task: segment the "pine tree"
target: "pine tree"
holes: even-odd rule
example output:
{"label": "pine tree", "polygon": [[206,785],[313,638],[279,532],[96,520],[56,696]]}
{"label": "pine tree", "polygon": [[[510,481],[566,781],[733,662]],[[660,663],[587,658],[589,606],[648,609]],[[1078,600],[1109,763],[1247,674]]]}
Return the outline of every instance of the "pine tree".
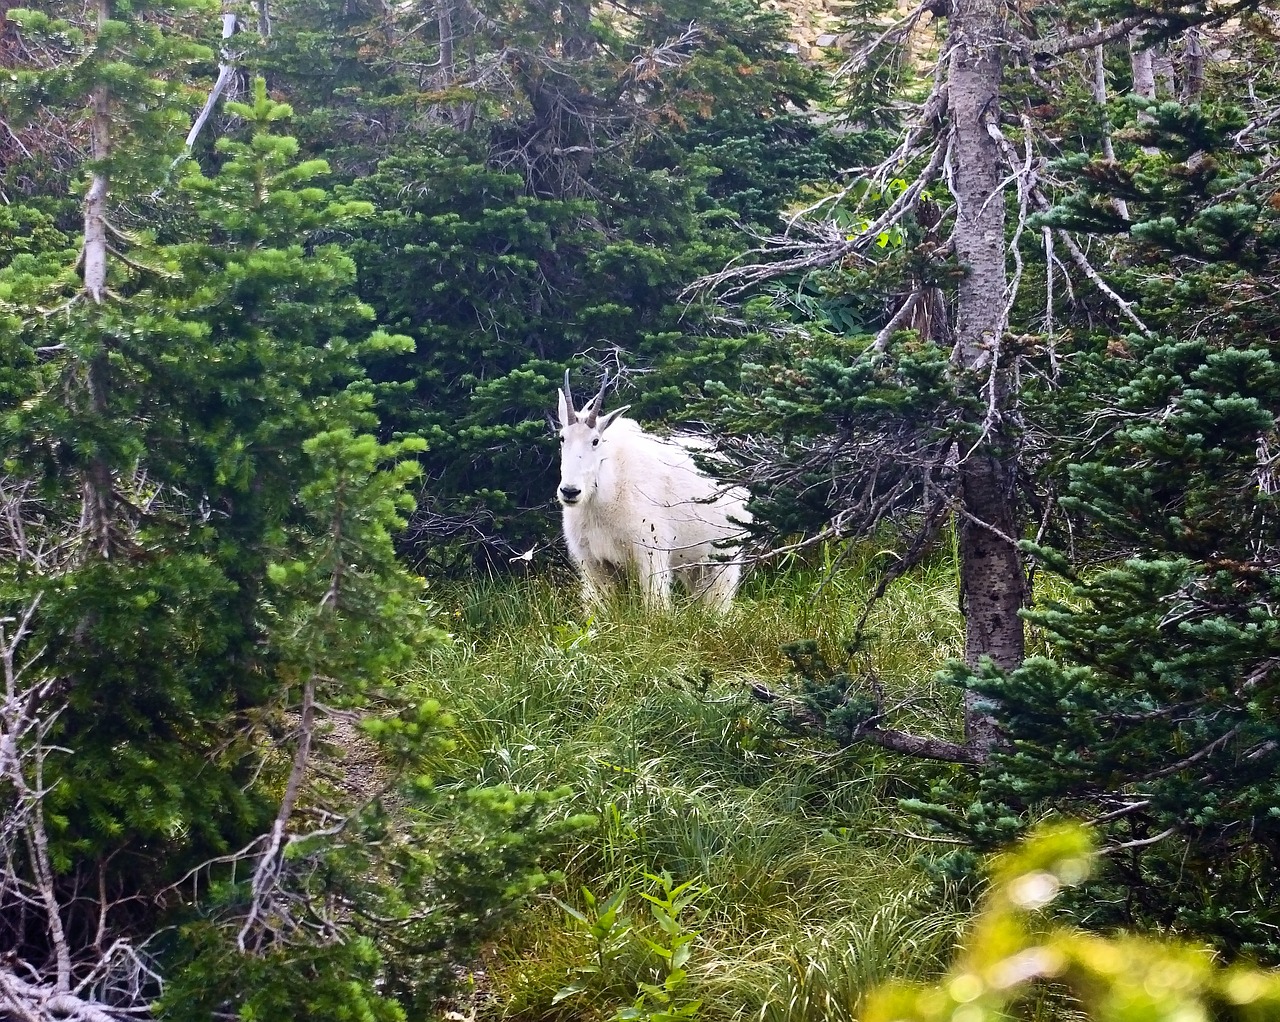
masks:
{"label": "pine tree", "polygon": [[[290,112],[258,86],[253,103],[228,108],[245,123],[244,137],[223,140],[210,174],[191,161],[169,174],[190,117],[179,109],[154,119],[170,131],[90,163],[88,207],[109,226],[103,285],[91,288],[76,274],[78,240],[32,207],[12,216],[41,230],[0,272],[2,349],[15,355],[1,376],[6,556],[0,569],[6,697],[0,719],[5,815],[0,846],[0,917],[11,955],[0,967],[7,997],[37,1019],[79,1011],[120,1018],[169,995],[175,1012],[237,1011],[287,1003],[305,1017],[338,1017],[357,1001],[376,1017],[401,1018],[404,1004],[435,996],[452,958],[475,942],[509,902],[538,884],[547,795],[490,791],[447,800],[422,776],[423,763],[443,745],[448,722],[439,707],[389,683],[413,654],[437,639],[420,583],[395,563],[391,535],[403,526],[421,442],[379,443],[363,359],[411,343],[373,327],[370,309],[354,296],[355,263],[324,235],[372,211],[366,203],[336,201],[321,184],[325,163],[298,160],[299,143],[275,131]],[[315,767],[335,754],[322,739],[334,713],[375,764],[381,788],[332,788]],[[381,936],[372,917],[409,928],[394,950],[374,951]],[[396,787],[417,814],[390,815],[379,797]],[[121,29],[108,22],[118,63],[133,52]],[[482,846],[484,881],[470,879],[472,842]],[[149,213],[127,232],[115,225],[131,210]],[[89,78],[84,91],[101,110],[102,82]],[[117,83],[113,96],[130,115],[150,108],[125,102]],[[119,84],[126,71],[108,63],[102,75]],[[35,17],[29,23],[54,32],[71,29]],[[466,849],[450,844],[459,829],[469,830]],[[142,15],[137,35],[157,38]]]}
{"label": "pine tree", "polygon": [[[1163,221],[1130,222],[1131,209],[1158,174],[1171,204],[1213,165],[1194,155],[1207,133],[1185,117],[1182,162],[1165,174],[1166,155],[1130,172],[1116,164],[1149,122],[1174,116],[1146,106],[1124,136],[1112,126],[1106,90],[1106,47],[1133,36],[1139,55],[1215,29],[1252,5],[1161,4],[1159,9],[1088,5],[1037,6],[1014,20],[1003,3],[923,5],[871,31],[849,69],[882,68],[886,49],[929,46],[926,18],[946,19],[936,36],[938,65],[892,156],[832,191],[772,247],[774,261],[732,267],[707,283],[734,297],[783,274],[806,299],[755,311],[811,322],[775,361],[748,365],[743,396],[729,399],[738,424],[770,429],[769,442],[743,446],[756,483],[758,519],[821,527],[819,538],[866,536],[889,519],[908,529],[906,558],[888,572],[886,583],[932,548],[940,527],[953,513],[958,533],[967,663],[972,671],[988,660],[1011,670],[1023,660],[1022,607],[1030,592],[1019,544],[1033,528],[1041,538],[1068,527],[1057,502],[1068,463],[1082,453],[1069,434],[1074,416],[1096,414],[1102,373],[1064,391],[1064,359],[1094,366],[1093,344],[1126,350],[1116,335],[1136,327],[1150,337],[1156,321],[1137,301],[1138,272],[1107,273],[1106,257],[1136,258],[1097,239],[1128,230],[1156,241],[1183,227],[1171,208]],[[849,697],[871,702],[844,738],[965,762],[982,762],[1006,739],[992,691],[966,690],[965,744],[914,741],[879,714],[871,681]],[[1239,245],[1250,233],[1250,203],[1217,202],[1203,212],[1216,244]],[[1060,149],[1064,138],[1081,138],[1099,157],[1065,157],[1050,175],[1040,162]],[[1092,175],[1087,218],[1065,201],[1073,173]],[[1182,51],[1196,96],[1204,89],[1198,37]],[[1167,278],[1150,275],[1146,287],[1167,286]],[[1089,253],[1076,232],[1095,238]]]}
{"label": "pine tree", "polygon": [[[1060,373],[1058,390],[1037,395],[1033,404],[1042,423],[1061,423],[1067,492],[1060,501],[1075,538],[1075,567],[1061,549],[1028,548],[1049,566],[1075,579],[1070,598],[1028,616],[1049,642],[1049,653],[1010,673],[984,672],[973,689],[1000,700],[1009,747],[994,758],[977,796],[962,813],[926,810],[983,846],[1007,839],[1050,808],[1094,819],[1106,841],[1108,867],[1070,906],[1093,926],[1128,925],[1179,931],[1270,963],[1280,961],[1280,906],[1265,879],[1276,871],[1280,729],[1274,662],[1278,540],[1272,462],[1280,400],[1275,358],[1280,230],[1267,168],[1277,141],[1264,113],[1275,107],[1274,42],[1245,25],[1217,41],[1264,71],[1253,78],[1255,111],[1214,96],[1218,70],[1210,67],[1201,102],[1145,101],[1118,112],[1115,157],[1072,158],[1068,163],[1079,185],[1049,214],[1049,222],[1111,235],[1118,260],[1109,277],[1152,331],[1149,336],[1101,333]],[[1126,216],[1117,219],[1114,199],[1123,198]],[[1092,426],[1080,435],[1081,409]]]}
{"label": "pine tree", "polygon": [[[373,369],[386,436],[418,434],[428,438],[423,504],[407,540],[412,556],[434,568],[505,567],[510,558],[548,546],[555,527],[548,502],[554,453],[543,414],[565,368],[577,361],[588,375],[642,369],[646,392],[633,402],[646,417],[682,411],[690,385],[731,377],[746,339],[714,337],[701,312],[680,296],[689,282],[730,259],[745,241],[732,225],[739,218],[775,225],[783,202],[805,181],[842,163],[848,150],[785,109],[818,93],[817,78],[783,51],[779,19],[738,4],[634,7],[630,15],[604,8],[592,21],[571,23],[573,9],[457,4],[450,16],[473,56],[469,69],[459,63],[449,88],[428,91],[404,76],[416,57],[439,57],[430,25],[415,35],[393,13],[355,7],[282,7],[271,49],[254,58],[303,114],[304,146],[339,150],[339,168],[351,172],[350,195],[384,209],[360,231],[352,250],[360,265],[361,293],[385,322],[415,338],[413,354],[387,354]],[[376,139],[350,127],[376,117],[381,132]],[[447,112],[469,104],[472,112],[458,122]],[[813,142],[817,155],[793,150],[797,142]]]}

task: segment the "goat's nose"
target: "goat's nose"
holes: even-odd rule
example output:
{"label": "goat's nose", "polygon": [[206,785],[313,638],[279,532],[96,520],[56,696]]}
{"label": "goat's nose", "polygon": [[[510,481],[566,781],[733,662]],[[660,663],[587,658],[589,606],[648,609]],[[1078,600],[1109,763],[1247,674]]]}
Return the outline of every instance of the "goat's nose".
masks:
{"label": "goat's nose", "polygon": [[582,490],[576,486],[566,485],[560,487],[560,492],[564,499],[571,502],[577,499]]}

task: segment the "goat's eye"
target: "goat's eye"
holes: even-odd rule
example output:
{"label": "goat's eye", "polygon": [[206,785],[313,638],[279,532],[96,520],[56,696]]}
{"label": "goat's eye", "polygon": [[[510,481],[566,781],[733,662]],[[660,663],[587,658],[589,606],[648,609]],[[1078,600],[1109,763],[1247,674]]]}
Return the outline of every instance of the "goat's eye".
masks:
{"label": "goat's eye", "polygon": [[597,436],[597,438],[593,438],[592,445],[594,447],[598,446],[600,440]]}

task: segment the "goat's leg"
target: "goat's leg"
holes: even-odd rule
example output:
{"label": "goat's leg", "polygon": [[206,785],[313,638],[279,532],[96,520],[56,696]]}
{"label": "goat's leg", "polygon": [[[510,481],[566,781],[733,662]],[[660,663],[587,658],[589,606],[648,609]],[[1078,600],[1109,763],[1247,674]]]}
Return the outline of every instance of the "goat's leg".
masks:
{"label": "goat's leg", "polygon": [[597,562],[585,560],[578,564],[582,585],[582,602],[587,611],[596,611],[603,608],[613,587],[613,578],[608,568]]}
{"label": "goat's leg", "polygon": [[636,548],[635,555],[645,606],[651,609],[669,610],[672,605],[672,588],[673,576],[669,552],[649,546],[641,545]]}
{"label": "goat's leg", "polygon": [[707,605],[722,612],[728,610],[737,591],[742,576],[742,562],[734,559],[704,569],[703,582],[699,592],[700,599]]}

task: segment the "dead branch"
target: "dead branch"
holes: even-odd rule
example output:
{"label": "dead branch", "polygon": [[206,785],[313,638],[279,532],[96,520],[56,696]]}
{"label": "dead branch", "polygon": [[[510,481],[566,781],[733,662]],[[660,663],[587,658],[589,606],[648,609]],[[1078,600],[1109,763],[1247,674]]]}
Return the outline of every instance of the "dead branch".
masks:
{"label": "dead branch", "polygon": [[880,235],[903,221],[913,210],[921,195],[941,175],[948,147],[938,142],[929,162],[917,177],[874,221],[852,236],[830,220],[806,219],[792,224],[797,236],[786,234],[769,238],[763,246],[748,252],[746,256],[758,254],[782,255],[789,252],[799,253],[788,258],[729,266],[717,273],[699,279],[681,294],[686,300],[699,293],[716,292],[724,299],[741,295],[763,281],[791,273],[823,268],[864,252],[875,244]]}
{"label": "dead branch", "polygon": [[237,946],[244,952],[252,944],[253,951],[260,950],[267,934],[266,918],[273,915],[280,920],[290,920],[290,915],[281,903],[279,884],[282,872],[286,830],[301,792],[306,776],[314,729],[315,678],[311,677],[304,684],[298,736],[292,767],[281,802],[267,840],[267,844],[258,861],[252,881],[250,906],[237,938]]}
{"label": "dead branch", "polygon": [[50,788],[45,779],[46,760],[54,752],[66,752],[48,740],[61,708],[55,699],[62,686],[39,670],[43,651],[27,651],[41,599],[38,595],[30,601],[20,617],[0,620],[0,666],[5,684],[0,709],[0,780],[10,798],[0,818],[0,919],[15,921],[25,915],[43,922],[46,943],[29,948],[16,938],[12,949],[0,959],[0,1011],[31,1022],[65,1022],[71,1018],[85,1022],[115,1022],[145,1014],[162,985],[161,978],[129,940],[120,939],[104,948],[108,914],[113,904],[100,880],[96,910],[98,922],[90,943],[74,939],[63,923],[73,903],[82,897],[76,882],[68,886],[55,870],[46,821],[45,801]]}
{"label": "dead branch", "polygon": [[1046,40],[1031,40],[1024,37],[1018,41],[1018,48],[1028,57],[1040,57],[1059,56],[1075,51],[1094,48],[1128,35],[1136,29],[1142,28],[1155,20],[1151,14],[1129,16],[1106,26],[1098,26],[1087,32]]}
{"label": "dead branch", "polygon": [[[1124,299],[1109,286],[1088,260],[1079,246],[1066,230],[1060,229],[1056,233],[1067,248],[1072,260],[1101,293],[1110,299],[1122,313],[1145,335],[1153,337],[1153,332],[1133,310],[1132,304]],[[1048,205],[1047,200],[1043,200],[1046,208]]]}
{"label": "dead branch", "polygon": [[987,761],[989,753],[986,749],[879,727],[874,723],[863,723],[846,734],[837,735],[828,730],[823,716],[810,707],[792,697],[780,695],[762,683],[755,682],[750,685],[751,696],[759,701],[776,705],[784,711],[783,724],[791,730],[801,735],[837,740],[844,749],[863,742],[913,757],[980,766]]}
{"label": "dead branch", "polygon": [[933,13],[938,0],[924,0],[920,4],[890,25],[882,32],[862,46],[857,52],[840,65],[835,73],[836,77],[850,76],[861,71],[875,52],[886,45],[897,47],[905,43],[926,13]]}
{"label": "dead branch", "polygon": [[[1101,142],[1103,157],[1112,163],[1116,162],[1116,155],[1111,135],[1111,127],[1106,115],[1107,91],[1104,51],[1104,47],[1100,42],[1094,49],[1093,83],[1094,101],[1102,112],[1103,126]],[[1127,203],[1122,197],[1112,197],[1112,204],[1118,215],[1126,222],[1130,219]],[[1030,131],[1028,119],[1023,115],[1024,130]]]}
{"label": "dead branch", "polygon": [[222,16],[222,36],[223,44],[218,76],[203,107],[197,117],[185,139],[185,149],[188,154],[235,71],[235,58],[227,46],[227,41],[234,35],[237,25],[236,14],[224,12]]}
{"label": "dead branch", "polygon": [[1133,840],[1105,847],[1098,851],[1100,855],[1105,856],[1132,849],[1147,847],[1163,841],[1177,833],[1177,826],[1172,826],[1151,837]]}

